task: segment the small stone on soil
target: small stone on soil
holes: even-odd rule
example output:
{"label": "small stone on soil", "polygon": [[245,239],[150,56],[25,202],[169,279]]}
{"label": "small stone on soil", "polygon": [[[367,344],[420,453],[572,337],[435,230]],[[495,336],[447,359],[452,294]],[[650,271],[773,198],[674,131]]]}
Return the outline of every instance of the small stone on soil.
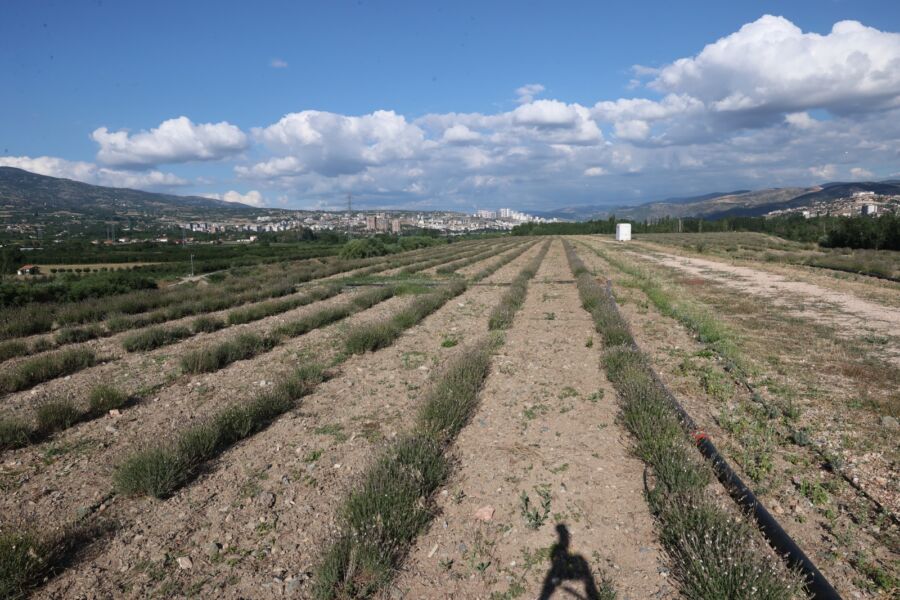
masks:
{"label": "small stone on soil", "polygon": [[479,508],[475,511],[473,515],[475,519],[480,520],[486,522],[491,521],[493,517],[495,509],[491,505],[486,505]]}

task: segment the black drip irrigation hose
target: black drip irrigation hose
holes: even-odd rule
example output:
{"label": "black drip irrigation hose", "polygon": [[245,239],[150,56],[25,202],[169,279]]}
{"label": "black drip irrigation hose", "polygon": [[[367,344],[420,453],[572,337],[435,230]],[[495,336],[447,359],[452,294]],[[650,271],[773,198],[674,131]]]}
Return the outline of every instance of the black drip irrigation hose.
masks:
{"label": "black drip irrigation hose", "polygon": [[[718,479],[735,502],[742,508],[753,515],[758,527],[771,547],[788,562],[791,567],[799,570],[804,577],[807,590],[815,600],[841,600],[841,597],[815,565],[734,471],[712,442],[707,433],[700,429],[691,417],[661,380],[655,370],[650,368],[652,376],[676,412],[683,427],[690,436],[703,456],[710,461]],[[612,306],[629,332],[634,350],[640,352],[629,326],[621,314],[612,291],[611,281],[607,280],[605,291]]]}

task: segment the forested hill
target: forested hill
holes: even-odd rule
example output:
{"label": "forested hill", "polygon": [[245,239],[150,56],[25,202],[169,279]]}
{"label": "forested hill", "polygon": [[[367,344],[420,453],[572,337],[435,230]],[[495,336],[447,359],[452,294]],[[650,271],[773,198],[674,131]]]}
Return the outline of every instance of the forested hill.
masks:
{"label": "forested hill", "polygon": [[38,213],[42,215],[61,212],[98,216],[134,214],[160,216],[198,216],[209,215],[230,216],[253,213],[258,210],[247,205],[195,196],[183,196],[148,192],[132,189],[97,186],[66,179],[41,175],[13,167],[0,167],[0,206],[6,213]]}

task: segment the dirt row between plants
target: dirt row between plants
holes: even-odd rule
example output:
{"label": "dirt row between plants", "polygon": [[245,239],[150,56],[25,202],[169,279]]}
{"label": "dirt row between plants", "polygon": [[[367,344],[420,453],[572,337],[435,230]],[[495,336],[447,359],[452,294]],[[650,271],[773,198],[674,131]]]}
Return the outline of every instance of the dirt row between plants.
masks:
{"label": "dirt row between plants", "polygon": [[[640,290],[623,285],[629,278],[595,254],[578,245],[579,254],[586,265],[602,278],[610,278],[620,299],[619,308],[629,324],[636,340],[661,378],[700,427],[707,432],[738,473],[842,595],[851,598],[876,598],[860,583],[862,574],[851,566],[849,559],[856,552],[865,552],[878,561],[891,561],[892,552],[860,524],[854,524],[852,515],[843,512],[836,520],[828,518],[799,492],[797,481],[821,482],[823,477],[835,478],[823,470],[820,458],[808,447],[798,446],[786,441],[772,441],[773,472],[764,485],[754,484],[753,479],[741,466],[740,453],[752,453],[754,449],[745,447],[737,436],[720,426],[721,414],[736,410],[737,404],[753,405],[749,392],[736,384],[731,387],[728,400],[714,398],[704,390],[697,373],[684,370],[685,360],[702,361],[704,346],[692,333],[674,319],[661,315]],[[847,505],[864,501],[855,490],[844,484],[840,493]],[[713,361],[708,363],[722,380],[731,380],[731,376]],[[853,539],[838,539],[839,524],[854,531]],[[578,236],[574,239],[596,246],[596,240]],[[616,252],[605,244],[601,247],[608,252]],[[723,490],[717,485],[714,490],[721,495]]]}
{"label": "dirt row between plants", "polygon": [[766,250],[757,250],[758,260],[744,256],[738,257],[713,253],[699,256],[688,248],[647,239],[643,236],[633,244],[654,252],[664,252],[692,258],[710,258],[775,274],[790,279],[801,281],[844,293],[849,293],[867,300],[895,308],[900,308],[900,283],[867,275],[845,271],[794,263],[786,263],[766,260]]}
{"label": "dirt row between plants", "polygon": [[[444,264],[472,256],[476,255],[489,249],[493,249],[498,255],[506,252],[518,246],[518,244],[512,243],[506,243],[502,240],[493,240],[490,242],[479,242],[477,246],[473,243],[467,244],[465,249],[459,248],[452,258],[447,259]],[[437,266],[416,271],[415,275],[425,277],[434,276]],[[388,277],[398,275],[402,273],[405,267],[398,267],[379,274]]]}
{"label": "dirt row between plants", "polygon": [[[441,265],[437,265],[421,271],[421,275],[435,277],[444,276],[436,271],[444,265],[461,260],[471,259],[480,254],[485,254],[480,260],[459,269],[455,272],[462,274],[467,269],[472,273],[478,270],[474,265],[483,265],[483,260],[489,260],[514,249],[519,246],[518,240],[514,241],[504,240],[489,248],[481,249],[481,252],[477,253],[470,257],[460,257],[456,259],[447,261]],[[523,243],[527,240],[521,240]]]}
{"label": "dirt row between plants", "polygon": [[[405,567],[392,586],[390,598],[535,598],[540,595],[553,559],[552,546],[568,539],[569,559],[573,565],[583,558],[588,577],[599,587],[605,573],[623,598],[671,597],[673,593],[653,529],[653,521],[643,497],[642,464],[629,452],[628,435],[616,421],[616,395],[600,368],[601,349],[589,314],[582,308],[574,282],[558,283],[572,277],[560,242],[555,240],[535,279],[529,285],[525,303],[506,334],[506,343],[495,358],[476,413],[456,441],[454,452],[457,469],[438,496],[437,515],[429,531],[416,542]],[[586,593],[583,581],[566,581],[560,585]]]}
{"label": "dirt row between plants", "polygon": [[[674,267],[692,275],[706,277],[743,292],[762,297],[774,305],[784,309],[797,316],[819,322],[842,330],[847,337],[857,337],[867,332],[890,337],[892,341],[885,349],[887,355],[895,365],[900,366],[900,347],[897,336],[900,331],[900,309],[873,302],[849,293],[832,289],[745,266],[734,265],[719,261],[677,255],[664,252],[634,252],[634,256],[670,267]],[[614,243],[604,241],[607,248],[611,248]],[[804,310],[808,305],[812,305],[813,310]]]}
{"label": "dirt row between plants", "polygon": [[[339,367],[336,377],[323,383],[301,402],[301,407],[221,455],[199,479],[166,500],[124,499],[117,511],[123,521],[110,540],[98,544],[93,554],[51,582],[42,592],[49,597],[137,597],[199,594],[218,597],[256,597],[306,593],[309,575],[319,559],[319,551],[333,533],[335,511],[344,495],[384,441],[390,439],[407,426],[431,370],[456,351],[456,345],[486,328],[486,315],[503,289],[495,286],[475,286],[406,332],[392,346],[370,354],[352,357]],[[494,274],[488,282],[508,282],[537,249],[531,250]],[[269,377],[269,369],[255,362],[239,363],[216,377],[240,376],[241,371]],[[299,364],[296,354],[286,361]]]}

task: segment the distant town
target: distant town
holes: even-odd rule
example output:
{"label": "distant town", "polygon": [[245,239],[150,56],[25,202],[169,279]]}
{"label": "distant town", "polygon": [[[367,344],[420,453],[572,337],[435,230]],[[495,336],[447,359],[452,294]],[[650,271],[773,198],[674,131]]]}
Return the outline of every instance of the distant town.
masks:
{"label": "distant town", "polygon": [[829,216],[841,216],[846,217],[861,216],[878,217],[885,214],[900,214],[900,195],[880,195],[873,191],[858,191],[847,197],[824,200],[818,200],[809,205],[777,210],[766,213],[766,217],[786,216],[794,214],[799,214],[806,218]]}
{"label": "distant town", "polygon": [[447,234],[459,234],[490,231],[506,231],[522,223],[531,222],[547,223],[560,221],[555,218],[547,219],[535,216],[510,208],[502,208],[498,210],[477,210],[472,214],[449,211],[428,212],[390,211],[335,212],[329,211],[295,211],[289,216],[276,216],[270,215],[258,216],[253,220],[237,218],[213,223],[207,222],[179,222],[178,227],[186,232],[211,233],[243,232],[250,233],[279,232],[305,228],[315,231],[339,231],[357,234],[378,233],[400,234],[409,230],[432,230]]}

